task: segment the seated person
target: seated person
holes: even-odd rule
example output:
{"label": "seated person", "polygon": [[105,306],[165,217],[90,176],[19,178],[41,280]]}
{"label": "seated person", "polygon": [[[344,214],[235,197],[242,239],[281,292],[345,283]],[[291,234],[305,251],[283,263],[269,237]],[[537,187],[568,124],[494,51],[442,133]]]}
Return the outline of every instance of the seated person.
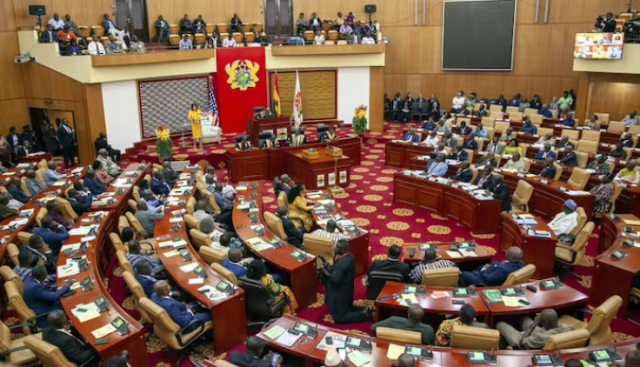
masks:
{"label": "seated person", "polygon": [[483,171],[479,173],[474,184],[482,189],[491,191],[493,188],[493,178],[494,180],[493,171],[493,166],[489,165],[485,165]]}
{"label": "seated person", "polygon": [[48,163],[48,168],[46,172],[45,181],[47,186],[51,186],[57,181],[65,179],[68,176],[64,174],[59,174],[57,171],[57,166],[55,162],[51,161],[49,162]]}
{"label": "seated person", "polygon": [[574,144],[569,140],[569,137],[565,135],[565,136],[562,137],[558,147],[558,149],[563,150],[570,146],[573,148],[575,148]]}
{"label": "seated person", "polygon": [[[62,296],[70,291],[70,286],[74,284],[74,280],[67,281],[65,286],[55,291],[51,291],[44,283],[47,278],[47,269],[43,265],[38,265],[33,268],[32,276],[28,278],[24,284],[24,292],[23,296],[25,304],[37,315],[41,315],[54,310],[63,310],[59,301]],[[46,328],[48,324],[46,319],[42,317],[36,320],[36,325],[40,328]]]}
{"label": "seated person", "polygon": [[475,152],[478,150],[478,145],[474,138],[474,135],[470,134],[466,136],[463,144],[463,148],[471,150]]}
{"label": "seated person", "polygon": [[603,154],[599,154],[594,161],[590,162],[587,166],[587,169],[595,170],[595,174],[600,175],[608,175],[610,170],[610,166],[609,165],[606,161],[607,160],[607,156]]}
{"label": "seated person", "polygon": [[472,133],[472,128],[468,126],[467,125],[465,121],[462,121],[459,128],[458,133],[460,136],[464,136],[471,135]]}
{"label": "seated person", "polygon": [[514,170],[521,173],[526,171],[526,166],[525,162],[521,158],[520,153],[515,153],[502,168],[504,170]]}
{"label": "seated person", "polygon": [[414,128],[410,128],[408,132],[404,135],[403,140],[405,142],[418,143],[420,142],[420,138],[417,133],[416,133]]}
{"label": "seated person", "polygon": [[307,139],[302,130],[298,128],[293,130],[289,143],[290,146],[303,146],[307,144]]}
{"label": "seated person", "polygon": [[516,134],[513,133],[513,129],[510,127],[508,128],[507,128],[505,132],[502,134],[501,135],[499,140],[503,142],[509,142],[514,139],[516,138]]}
{"label": "seated person", "polygon": [[551,149],[551,145],[546,143],[543,145],[543,149],[538,152],[534,158],[537,161],[543,161],[547,159],[547,158],[551,158],[553,160],[557,159],[555,154]]}
{"label": "seated person", "polygon": [[419,284],[422,282],[424,271],[429,270],[445,268],[450,268],[457,267],[457,265],[451,261],[447,260],[438,260],[438,255],[436,249],[432,247],[425,250],[423,259],[410,273],[410,279],[414,282]]}
{"label": "seated person", "polygon": [[195,209],[193,216],[196,220],[201,221],[207,218],[211,218],[211,214],[207,213],[207,208],[208,204],[206,200],[201,200],[196,203],[194,210]]}
{"label": "seated person", "polygon": [[447,152],[447,150],[444,144],[442,142],[435,147],[431,154],[431,156],[435,158],[439,154],[443,154],[446,158]]}
{"label": "seated person", "polygon": [[23,203],[13,198],[13,196],[8,192],[7,192],[0,194],[0,195],[5,196],[8,198],[9,202],[7,203],[7,207],[11,209],[18,210],[20,210],[24,205]]}
{"label": "seated person", "polygon": [[424,123],[421,128],[424,130],[428,131],[432,131],[436,130],[437,127],[433,118],[434,117],[430,117],[427,122]]}
{"label": "seated person", "polygon": [[[211,246],[213,249],[223,253],[223,254],[227,255],[232,247],[232,240],[236,249],[240,246],[235,246],[234,233],[229,231],[225,231],[219,238],[219,241],[212,241]],[[200,223],[209,223],[204,225],[210,225],[212,220],[209,218]]]}
{"label": "seated person", "polygon": [[573,146],[569,145],[565,148],[564,152],[564,156],[560,159],[558,161],[560,164],[565,165],[571,167],[577,167],[578,165],[577,159],[577,155],[573,150]]}
{"label": "seated person", "polygon": [[150,187],[152,191],[155,195],[163,195],[167,196],[171,193],[171,188],[165,181],[164,183],[164,178],[162,172],[158,171],[153,174],[153,178],[150,183]]}
{"label": "seated person", "polygon": [[478,322],[475,320],[476,313],[475,309],[469,304],[464,304],[460,309],[460,316],[456,318],[444,320],[440,325],[436,334],[436,340],[440,346],[449,346],[454,325],[463,325],[471,327],[488,328],[486,324]]}
{"label": "seated person", "polygon": [[164,219],[165,213],[160,206],[154,213],[149,212],[147,206],[146,202],[139,202],[137,205],[137,212],[135,213],[135,217],[140,223],[143,228],[149,237],[153,237],[155,228],[155,225],[157,221]]}
{"label": "seated person", "polygon": [[431,130],[423,142],[421,143],[425,145],[428,147],[436,148],[440,143],[440,139],[435,130]]}
{"label": "seated person", "polygon": [[263,261],[259,259],[255,259],[249,264],[246,275],[246,278],[262,283],[270,292],[273,295],[279,300],[285,297],[290,301],[283,307],[283,313],[293,315],[295,315],[298,305],[295,297],[292,291],[287,287],[276,283],[272,275],[267,274],[265,265]]}
{"label": "seated person", "polygon": [[507,278],[509,274],[524,267],[524,263],[522,260],[523,254],[521,249],[515,246],[508,249],[505,256],[506,257],[506,261],[487,264],[478,270],[474,271],[468,271],[462,272],[459,283],[461,287],[467,287],[471,285],[477,286],[481,285],[488,286],[497,286],[502,285]]}
{"label": "seated person", "polygon": [[152,269],[151,274],[155,277],[166,277],[166,275],[161,273],[165,272],[164,271],[164,267],[160,261],[142,252],[142,250],[140,242],[134,239],[128,242],[128,252],[125,256],[130,263],[133,268],[135,269],[138,263],[143,261],[147,262],[151,265]]}
{"label": "seated person", "polygon": [[88,172],[87,170],[84,180],[84,184],[87,189],[94,195],[99,195],[103,193],[107,190],[106,186],[96,180],[95,173],[94,171],[90,170]]}
{"label": "seated person", "polygon": [[[152,266],[148,261],[139,261],[134,269],[136,273],[134,275],[136,279],[140,284],[147,298],[151,298],[154,292],[154,287],[157,282],[161,280],[153,277],[152,272],[153,271]],[[190,301],[189,296],[182,292],[179,287],[174,287],[170,292],[169,296],[182,302],[186,302]]]}
{"label": "seated person", "polygon": [[472,179],[473,177],[473,173],[471,170],[469,161],[465,161],[461,163],[461,164],[456,175],[452,178],[457,181],[469,183]]}
{"label": "seated person", "polygon": [[577,227],[578,223],[578,214],[576,210],[578,206],[573,200],[567,200],[564,204],[562,208],[562,212],[558,213],[550,223],[548,224],[551,230],[558,236],[565,234],[569,234]]}
{"label": "seated person", "polygon": [[451,160],[460,161],[458,162],[466,161],[468,158],[468,154],[464,148],[459,146],[457,146],[452,148],[452,153],[447,156],[446,158]]}
{"label": "seated person", "polygon": [[571,331],[573,330],[569,327],[558,325],[558,315],[554,309],[546,309],[536,316],[534,320],[528,317],[524,317],[521,324],[524,331],[519,331],[505,322],[499,322],[496,326],[496,328],[509,346],[532,350],[542,349],[545,345],[548,339],[553,335]]}
{"label": "seated person", "polygon": [[[18,265],[13,268],[14,273],[24,282],[26,281],[29,276],[31,276],[33,269],[33,263],[37,263],[39,260],[35,254],[29,249],[29,246],[21,246],[19,250],[18,259]],[[56,282],[57,278],[55,274],[53,275],[48,275],[44,282],[47,287],[51,289],[57,289],[57,285]]]}
{"label": "seated person", "polygon": [[243,151],[249,150],[253,148],[253,146],[251,142],[247,139],[247,136],[242,136],[240,141],[236,143],[236,150]]}
{"label": "seated person", "polygon": [[58,255],[62,246],[63,246],[63,242],[70,238],[70,236],[66,228],[58,223],[54,222],[48,215],[41,220],[41,227],[37,227],[32,230],[32,234],[40,236],[44,242],[48,245],[54,255]]}
{"label": "seated person", "polygon": [[544,160],[544,164],[543,168],[540,173],[539,176],[549,179],[554,179],[556,174],[556,169],[554,165],[553,166],[554,160],[554,159],[550,157]]}
{"label": "seated person", "polygon": [[627,152],[624,148],[622,141],[621,141],[616,144],[614,149],[611,153],[611,157],[622,160],[625,160],[627,156]]}
{"label": "seated person", "polygon": [[74,211],[78,216],[82,216],[84,213],[88,212],[92,205],[92,194],[84,191],[79,191],[75,189],[70,189],[67,193],[69,202],[71,206]]}
{"label": "seated person", "polygon": [[515,139],[511,139],[508,145],[504,150],[503,154],[512,156],[517,153],[519,153],[521,157],[522,155],[522,149],[519,145],[518,141]]}
{"label": "seated person", "polygon": [[346,23],[345,23],[340,27],[339,32],[341,39],[345,39],[350,35],[354,32],[353,31],[350,25]]}
{"label": "seated person", "polygon": [[329,129],[323,136],[322,138],[322,142],[331,141],[335,141],[339,139],[337,132],[337,129],[335,125],[332,125]]}
{"label": "seated person", "polygon": [[92,165],[92,169],[95,175],[96,180],[100,183],[105,186],[107,186],[116,179],[108,174],[108,173],[100,161],[96,160],[97,161],[94,161]]}
{"label": "seated person", "polygon": [[170,162],[168,161],[164,161],[162,165],[163,169],[161,170],[164,180],[164,182],[168,184],[171,187],[175,186],[179,178],[179,176],[173,169]]}
{"label": "seated person", "polygon": [[[428,167],[425,171],[426,174],[438,177],[444,177],[448,171],[448,166],[445,160],[445,154],[437,154],[437,155],[434,161],[429,163]],[[458,148],[453,148],[456,149]]]}
{"label": "seated person", "polygon": [[443,119],[439,120],[437,124],[436,131],[439,134],[445,134],[445,138],[447,135],[447,134],[451,134],[452,132],[450,128],[445,122]]}
{"label": "seated person", "polygon": [[629,148],[634,146],[634,141],[633,141],[631,133],[624,133],[620,141],[621,142],[623,147],[629,147]]}
{"label": "seated person", "polygon": [[1,220],[14,217],[18,215],[19,211],[18,210],[11,207],[9,205],[10,200],[9,195],[1,194],[0,197],[0,220]]}
{"label": "seated person", "polygon": [[548,105],[544,104],[541,109],[539,113],[541,115],[546,119],[551,119],[553,116],[552,112],[549,109]]}
{"label": "seated person", "polygon": [[113,161],[109,155],[108,150],[103,148],[98,151],[98,155],[97,159],[110,176],[114,177],[118,177],[123,171],[117,163]]}
{"label": "seated person", "polygon": [[482,123],[479,123],[477,126],[476,130],[473,133],[474,136],[483,139],[487,139],[488,137],[488,132],[485,128],[484,130]]}
{"label": "seated person", "polygon": [[238,351],[232,353],[229,359],[229,362],[238,367],[282,367],[283,361],[282,357],[276,358],[275,363],[272,362],[274,357],[273,353],[264,354],[264,343],[257,336],[252,336],[248,338],[246,345],[246,355]]}
{"label": "seated person", "polygon": [[536,135],[537,133],[537,127],[533,124],[532,124],[530,119],[526,119],[524,124],[521,129],[520,132],[527,135]]}
{"label": "seated person", "polygon": [[562,125],[568,127],[575,127],[575,121],[573,118],[572,114],[570,114],[562,121]]}
{"label": "seated person", "polygon": [[344,235],[334,219],[329,219],[326,224],[326,230],[321,228],[317,229],[311,233],[312,235],[331,239],[335,243],[342,239],[348,239],[348,237]]}
{"label": "seated person", "polygon": [[166,311],[173,321],[181,328],[185,328],[182,334],[185,335],[200,328],[200,323],[191,323],[194,319],[199,321],[202,323],[210,322],[212,319],[212,313],[208,310],[203,310],[200,306],[192,305],[185,306],[180,302],[171,297],[172,291],[171,287],[168,282],[164,280],[160,280],[154,284],[153,288],[154,292],[151,297],[151,300]]}
{"label": "seated person", "polygon": [[640,184],[640,172],[636,169],[637,163],[636,159],[628,160],[627,167],[619,171],[615,178],[617,180],[623,180],[631,182],[633,184]]}
{"label": "seated person", "polygon": [[25,204],[30,201],[30,197],[27,196],[21,189],[21,182],[20,178],[15,177],[11,179],[10,183],[7,187],[7,190],[12,197],[23,204]]}
{"label": "seated person", "polygon": [[388,251],[388,255],[386,260],[375,260],[369,268],[367,272],[367,279],[373,271],[378,271],[398,274],[402,276],[403,281],[408,281],[410,273],[410,268],[409,264],[400,261],[400,257],[402,252],[402,248],[396,245],[392,245]]}
{"label": "seated person", "polygon": [[489,165],[493,167],[497,167],[497,159],[495,158],[495,154],[491,152],[490,152],[486,154],[476,163],[476,167],[480,168],[484,166]]}
{"label": "seated person", "polygon": [[549,133],[542,137],[533,145],[536,145],[544,147],[545,143],[546,144],[550,145],[552,151],[555,146],[555,139],[551,133]]}
{"label": "seated person", "polygon": [[247,268],[243,265],[242,261],[243,257],[243,253],[238,249],[230,249],[228,252],[228,257],[223,260],[222,265],[223,267],[233,273],[238,279],[245,276],[247,272]]}
{"label": "seated person", "polygon": [[292,245],[298,248],[302,248],[303,245],[304,227],[303,225],[299,230],[288,218],[288,208],[281,205],[278,209],[277,214],[278,218],[282,221],[283,228],[287,237],[287,242]]}
{"label": "seated person", "polygon": [[500,144],[498,136],[494,136],[492,140],[488,145],[486,149],[488,153],[498,154],[502,154],[505,148],[505,144]]}
{"label": "seated person", "polygon": [[53,310],[47,317],[47,322],[49,326],[42,332],[42,340],[58,348],[69,361],[79,366],[88,367],[98,367],[100,364],[100,359],[98,355],[88,344],[72,334],[71,328],[71,324],[63,310]]}
{"label": "seated person", "polygon": [[26,185],[33,198],[39,194],[47,189],[47,186],[39,181],[36,177],[36,173],[33,169],[26,170]]}
{"label": "seated person", "polygon": [[443,145],[444,144],[447,148],[448,147],[452,148],[457,146],[458,144],[458,142],[456,138],[454,137],[453,136],[451,132],[446,132],[448,133],[444,133]]}
{"label": "seated person", "polygon": [[223,185],[219,182],[215,184],[214,189],[213,195],[215,200],[217,204],[221,210],[220,216],[217,221],[220,223],[226,224],[229,228],[233,227],[232,218],[232,211],[234,206],[233,201],[223,194]]}
{"label": "seated person", "polygon": [[424,311],[421,306],[417,304],[414,304],[409,307],[407,318],[397,316],[393,316],[382,321],[376,323],[372,325],[371,330],[374,336],[376,335],[377,328],[382,327],[421,333],[422,345],[433,345],[435,340],[434,331],[430,325],[421,323],[424,316]]}
{"label": "seated person", "polygon": [[36,235],[32,235],[29,239],[27,248],[31,253],[33,255],[31,265],[32,268],[43,263],[46,268],[48,274],[56,274],[57,266],[57,260],[58,256],[52,254],[52,252],[40,236]]}
{"label": "seated person", "polygon": [[153,192],[150,190],[145,190],[139,192],[141,196],[140,202],[142,202],[146,203],[147,207],[147,211],[152,212],[152,213],[157,211],[158,208],[163,209],[164,202],[161,200],[157,199]]}
{"label": "seated person", "polygon": [[73,227],[74,223],[66,220],[62,214],[58,205],[55,200],[51,200],[46,203],[45,207],[47,210],[47,217],[51,218],[53,222],[58,224],[69,230]]}

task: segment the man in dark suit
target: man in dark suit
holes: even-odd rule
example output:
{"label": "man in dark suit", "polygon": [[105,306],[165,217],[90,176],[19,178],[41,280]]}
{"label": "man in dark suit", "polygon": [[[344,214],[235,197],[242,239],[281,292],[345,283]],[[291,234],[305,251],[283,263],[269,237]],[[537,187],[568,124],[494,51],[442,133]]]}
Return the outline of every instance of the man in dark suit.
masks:
{"label": "man in dark suit", "polygon": [[100,360],[98,354],[84,341],[75,336],[71,332],[71,324],[62,310],[54,310],[47,316],[47,320],[49,327],[44,330],[42,334],[42,339],[46,342],[57,347],[69,361],[79,366],[90,367],[98,367]]}
{"label": "man in dark suit", "polygon": [[624,133],[620,141],[621,141],[623,147],[633,147],[634,145],[634,141],[633,141],[631,133]]}
{"label": "man in dark suit", "polygon": [[10,131],[6,138],[6,140],[10,147],[12,153],[16,153],[17,151],[17,147],[21,146],[23,143],[22,137],[18,134],[15,127],[11,125],[10,130]]}
{"label": "man in dark suit", "polygon": [[41,227],[37,227],[32,230],[32,234],[40,236],[44,242],[48,245],[54,255],[60,254],[59,253],[64,241],[66,241],[70,236],[66,228],[58,223],[54,223],[51,217],[47,216],[41,219]]}
{"label": "man in dark suit", "polygon": [[[145,294],[149,298],[151,298],[154,292],[154,286],[159,280],[152,275],[153,271],[152,265],[147,261],[139,261],[135,266],[136,275],[135,275],[136,279],[142,287]],[[180,291],[178,287],[172,289],[169,295],[171,297],[179,300],[180,301],[188,301],[190,300],[188,296]]]}
{"label": "man in dark suit", "polygon": [[17,147],[15,153],[16,151],[16,157],[18,162],[21,158],[28,156],[27,155],[32,153],[31,146],[32,146],[30,141],[28,140],[23,140],[23,144]]}
{"label": "man in dark suit", "polygon": [[550,144],[544,144],[543,149],[538,152],[534,158],[535,160],[540,161],[546,160],[548,158],[552,158],[550,159],[555,160],[556,156],[554,152],[550,150],[552,149]]}
{"label": "man in dark suit", "polygon": [[334,265],[329,269],[323,266],[322,270],[325,274],[327,278],[326,289],[326,303],[330,312],[336,324],[351,324],[360,323],[372,320],[371,311],[364,307],[357,307],[353,305],[355,272],[355,261],[354,257],[349,251],[349,241],[343,239],[338,241],[335,247],[335,254]]}
{"label": "man in dark suit", "polygon": [[422,320],[424,316],[424,311],[419,304],[413,304],[409,307],[408,316],[407,318],[396,316],[392,316],[384,320],[374,324],[371,329],[373,334],[376,336],[377,328],[382,327],[386,327],[394,329],[403,330],[421,333],[422,345],[433,345],[435,336],[432,326],[422,323]]}
{"label": "man in dark suit", "polygon": [[19,178],[15,177],[11,179],[11,182],[7,188],[7,191],[10,193],[13,198],[24,204],[28,202],[30,199],[20,188],[21,184],[21,180]]}
{"label": "man in dark suit", "polygon": [[388,253],[387,260],[377,260],[373,262],[371,266],[368,270],[367,277],[372,273],[370,272],[378,271],[392,273],[396,273],[402,275],[404,281],[409,281],[410,269],[409,264],[405,263],[399,261],[400,256],[402,251],[400,247],[396,245],[393,245],[389,248]]}
{"label": "man in dark suit", "polygon": [[301,129],[294,129],[291,136],[289,143],[290,146],[303,146],[307,144],[307,139],[304,133]]}
{"label": "man in dark suit", "polygon": [[162,175],[163,173],[164,182],[168,184],[171,187],[175,186],[176,183],[179,178],[179,175],[172,169],[171,164],[169,161],[164,161],[162,165],[163,166]]}
{"label": "man in dark suit", "polygon": [[578,166],[577,158],[577,154],[573,151],[573,146],[569,145],[565,148],[565,149],[563,158],[559,159],[559,163],[570,167],[574,167]]}
{"label": "man in dark suit", "polygon": [[52,25],[48,25],[47,27],[47,31],[43,32],[40,39],[40,43],[53,43],[57,41],[57,33],[53,31]]}
{"label": "man in dark suit", "polygon": [[568,135],[567,137],[566,135],[562,137],[558,147],[560,149],[566,148],[566,147],[570,146],[573,148],[575,148],[574,144],[569,140]]}
{"label": "man in dark suit", "polygon": [[91,207],[92,203],[92,193],[82,192],[75,189],[71,189],[67,192],[68,196],[68,200],[76,214],[80,216],[85,213],[88,212]]}
{"label": "man in dark suit", "polygon": [[492,191],[494,186],[494,182],[493,167],[489,165],[485,165],[483,171],[477,177],[474,184],[480,188],[485,190]]}
{"label": "man in dark suit", "polygon": [[607,33],[614,33],[616,29],[617,24],[615,19],[613,18],[613,14],[609,12],[605,16],[605,18],[602,23],[602,32]]}
{"label": "man in dark suit", "polygon": [[[76,282],[70,279],[65,286],[56,291],[51,291],[44,283],[47,277],[47,270],[43,265],[34,266],[31,277],[27,278],[24,284],[24,302],[37,316],[57,309],[61,310],[62,308],[59,301],[62,296],[70,291],[70,286]],[[39,318],[36,322],[37,326],[41,328],[47,327],[48,323],[44,318]]]}
{"label": "man in dark suit", "polygon": [[556,169],[553,164],[554,163],[554,159],[549,157],[550,158],[546,158],[544,162],[544,166],[539,175],[540,176],[549,179],[554,179],[556,174]]}
{"label": "man in dark suit", "polygon": [[100,133],[98,139],[96,139],[95,143],[96,151],[100,151],[100,149],[106,149],[110,157],[116,162],[120,162],[121,152],[120,150],[114,149],[112,147],[107,141],[106,135],[104,133]]}
{"label": "man in dark suit", "polygon": [[150,183],[150,187],[152,191],[155,195],[163,195],[167,196],[171,191],[170,186],[166,184],[163,180],[164,180],[162,172],[158,171],[154,173],[153,178]]}
{"label": "man in dark suit", "polygon": [[32,268],[42,263],[46,269],[49,274],[56,274],[57,262],[57,255],[54,255],[49,248],[45,243],[42,238],[38,235],[33,234],[29,239],[27,249],[33,254],[31,266]]}
{"label": "man in dark suit", "polygon": [[461,136],[467,136],[471,134],[472,132],[472,131],[471,127],[467,126],[465,121],[462,121],[459,128],[458,134]]}
{"label": "man in dark suit", "polygon": [[236,149],[242,151],[244,151],[252,149],[253,147],[250,141],[248,141],[246,136],[243,136],[240,141],[236,143]]}
{"label": "man in dark suit", "polygon": [[102,184],[95,179],[95,175],[94,171],[90,170],[86,172],[84,182],[85,187],[88,188],[92,195],[99,195],[105,192],[107,188]]}
{"label": "man in dark suit", "polygon": [[471,285],[496,286],[502,285],[507,278],[509,274],[525,266],[523,260],[522,262],[523,252],[519,247],[509,247],[505,255],[506,260],[502,262],[496,262],[484,265],[480,270],[462,272],[459,283],[460,287],[466,287]]}
{"label": "man in dark suit", "polygon": [[[160,280],[154,284],[154,293],[151,298],[152,301],[167,311],[172,320],[178,324],[180,328],[186,328],[183,332],[183,334],[187,334],[199,328],[201,323],[211,322],[212,318],[211,312],[198,312],[199,307],[190,305],[186,306],[171,297],[171,288],[168,282],[163,280]],[[201,322],[196,322],[188,326],[193,320],[197,320]]]}
{"label": "man in dark suit", "polygon": [[75,146],[74,137],[73,131],[69,125],[67,120],[63,118],[62,123],[58,129],[57,133],[59,142],[62,147],[63,151],[63,155],[65,167],[68,168],[71,166],[75,166]]}
{"label": "man in dark suit", "polygon": [[452,148],[452,153],[447,156],[447,159],[454,160],[462,162],[467,160],[468,156],[468,153],[462,147],[458,146]]}
{"label": "man in dark suit", "polygon": [[303,244],[304,228],[298,229],[296,227],[287,217],[288,213],[288,207],[278,207],[278,216],[282,222],[283,227],[286,235],[287,235],[287,242],[292,245],[298,248],[301,248]]}
{"label": "man in dark suit", "polygon": [[511,210],[511,198],[508,186],[504,183],[504,179],[502,175],[494,175],[493,182],[494,180],[494,186],[492,191],[494,199],[501,200],[502,204],[501,211],[503,212],[507,212]]}
{"label": "man in dark suit", "polygon": [[463,161],[456,175],[453,179],[461,182],[465,182],[467,183],[471,182],[471,181],[473,177],[473,173],[470,168],[470,162],[468,161]]}
{"label": "man in dark suit", "polygon": [[474,138],[474,135],[470,134],[468,135],[466,135],[465,140],[463,146],[465,149],[469,149],[475,152],[478,150],[478,145]]}

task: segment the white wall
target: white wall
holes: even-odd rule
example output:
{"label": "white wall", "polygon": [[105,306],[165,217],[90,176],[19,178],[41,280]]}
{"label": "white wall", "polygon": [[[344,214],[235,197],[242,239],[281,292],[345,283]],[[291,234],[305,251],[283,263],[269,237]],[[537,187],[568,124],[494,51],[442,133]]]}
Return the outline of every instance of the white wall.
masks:
{"label": "white wall", "polygon": [[116,149],[120,149],[123,153],[126,148],[132,147],[134,143],[141,141],[141,120],[138,99],[137,82],[134,80],[120,82],[102,83],[102,91],[105,116],[107,138],[110,144]]}
{"label": "white wall", "polygon": [[[355,67],[353,68],[338,68],[337,84],[337,119],[342,121],[346,124],[351,124],[354,114],[355,108],[362,104],[369,107],[370,93],[370,67]],[[367,120],[369,120],[369,110],[367,110]]]}

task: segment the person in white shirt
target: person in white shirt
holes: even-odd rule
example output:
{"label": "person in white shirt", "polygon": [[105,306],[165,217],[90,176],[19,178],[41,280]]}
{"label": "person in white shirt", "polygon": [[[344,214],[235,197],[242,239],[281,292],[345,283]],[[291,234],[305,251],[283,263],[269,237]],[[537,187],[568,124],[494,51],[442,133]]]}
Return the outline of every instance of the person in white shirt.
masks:
{"label": "person in white shirt", "polygon": [[456,97],[454,97],[452,102],[453,106],[452,109],[454,110],[451,112],[456,112],[461,111],[465,103],[465,99],[462,91],[461,91],[457,93]]}
{"label": "person in white shirt", "polygon": [[225,40],[223,41],[222,46],[226,48],[229,47],[229,48],[238,46],[237,45],[235,39],[234,39],[232,34],[229,34]]}
{"label": "person in white shirt", "polygon": [[322,31],[318,31],[317,30],[316,35],[314,38],[314,44],[317,45],[324,45],[325,39],[321,32]]}
{"label": "person in white shirt", "polygon": [[61,20],[58,13],[54,13],[53,18],[49,20],[50,21],[46,24],[53,26],[52,27],[55,32],[62,30],[63,30],[65,24],[63,20]]}
{"label": "person in white shirt", "polygon": [[361,41],[361,45],[362,44],[372,45],[375,44],[375,40],[374,39],[369,32],[363,38]]}
{"label": "person in white shirt", "polygon": [[562,210],[564,210],[557,214],[552,221],[548,224],[552,231],[558,236],[565,234],[569,234],[577,227],[578,223],[578,215],[576,211],[577,205],[574,200],[569,200],[564,203]]}
{"label": "person in white shirt", "polygon": [[519,153],[515,153],[512,157],[502,168],[504,170],[515,170],[520,173],[525,172],[526,168],[526,164],[525,163],[521,158]]}
{"label": "person in white shirt", "polygon": [[437,148],[440,143],[440,139],[435,130],[431,130],[422,143],[428,147]]}
{"label": "person in white shirt", "polygon": [[91,55],[105,55],[106,51],[104,46],[98,37],[94,36],[92,41],[88,46],[88,53]]}
{"label": "person in white shirt", "polygon": [[188,37],[188,34],[184,34],[183,37],[179,43],[179,50],[192,50],[193,48],[192,42],[191,41]]}
{"label": "person in white shirt", "polygon": [[444,143],[440,142],[435,148],[434,146],[434,150],[432,154],[438,155],[439,154],[444,154],[446,157],[447,153],[447,150]]}

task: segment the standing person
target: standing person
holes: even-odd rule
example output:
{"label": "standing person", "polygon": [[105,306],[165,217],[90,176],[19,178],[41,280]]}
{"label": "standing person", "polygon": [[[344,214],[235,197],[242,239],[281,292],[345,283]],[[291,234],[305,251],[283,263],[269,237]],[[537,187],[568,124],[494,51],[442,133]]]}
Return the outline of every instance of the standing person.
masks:
{"label": "standing person", "polygon": [[352,324],[365,322],[371,319],[371,311],[367,308],[353,306],[355,271],[355,261],[354,257],[349,251],[349,240],[339,240],[335,247],[335,252],[336,256],[333,267],[329,269],[323,268],[324,273],[327,277],[326,290],[326,303],[336,324]]}
{"label": "standing person", "polygon": [[75,166],[75,149],[74,134],[66,119],[63,119],[60,127],[57,133],[61,147],[62,145],[65,168],[67,168]]}
{"label": "standing person", "polygon": [[230,22],[230,33],[232,32],[234,33],[241,32],[243,23],[242,22],[236,13],[234,13],[232,18]]}
{"label": "standing person", "polygon": [[54,154],[58,151],[58,140],[55,128],[50,122],[49,120],[44,120],[41,127],[42,137],[45,148],[47,152]]}
{"label": "standing person", "polygon": [[24,141],[29,141],[30,143],[31,148],[36,152],[40,150],[40,145],[34,131],[32,130],[30,125],[25,125],[23,128],[23,132],[21,136],[21,137],[24,143]]}
{"label": "standing person", "polygon": [[165,20],[164,19],[162,15],[160,15],[155,23],[157,42],[161,42],[160,43],[169,41],[170,31],[170,27],[169,23]]}
{"label": "standing person", "polygon": [[196,103],[191,104],[191,109],[188,115],[188,118],[191,123],[193,144],[193,148],[196,149],[196,142],[199,142],[201,151],[203,149],[202,144],[202,139],[201,120],[203,116],[203,112],[201,111]]}

